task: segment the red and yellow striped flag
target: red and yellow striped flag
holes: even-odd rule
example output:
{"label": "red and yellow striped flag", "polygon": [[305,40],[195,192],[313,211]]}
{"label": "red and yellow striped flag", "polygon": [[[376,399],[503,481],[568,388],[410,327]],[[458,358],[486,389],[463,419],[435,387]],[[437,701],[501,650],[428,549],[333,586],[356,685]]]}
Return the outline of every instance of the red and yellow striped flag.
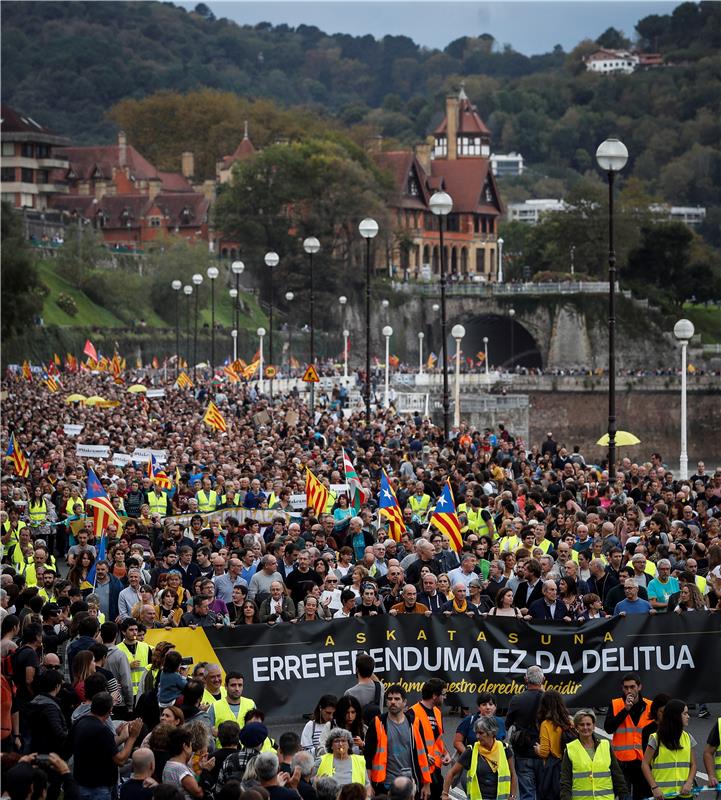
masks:
{"label": "red and yellow striped flag", "polygon": [[16,441],[14,434],[11,434],[8,449],[6,452],[6,457],[12,460],[16,474],[23,478],[29,477],[30,470],[28,461]]}
{"label": "red and yellow striped flag", "polygon": [[227,432],[227,424],[225,419],[218,408],[213,401],[209,401],[208,407],[202,420],[210,427],[221,432]]}
{"label": "red and yellow striped flag", "polygon": [[431,518],[431,524],[444,533],[448,535],[451,547],[456,553],[460,553],[462,548],[463,540],[460,523],[457,514],[453,494],[449,480],[447,480]]}
{"label": "red and yellow striped flag", "polygon": [[181,371],[178,376],[174,385],[178,388],[184,389],[193,387],[193,382],[187,374],[183,371]]}
{"label": "red and yellow striped flag", "polygon": [[315,515],[318,516],[324,511],[328,500],[329,491],[325,486],[312,472],[309,468],[306,468],[306,490],[307,506],[313,509]]}
{"label": "red and yellow striped flag", "polygon": [[32,377],[31,365],[30,365],[29,361],[25,360],[22,365],[22,375],[26,381],[31,381]]}

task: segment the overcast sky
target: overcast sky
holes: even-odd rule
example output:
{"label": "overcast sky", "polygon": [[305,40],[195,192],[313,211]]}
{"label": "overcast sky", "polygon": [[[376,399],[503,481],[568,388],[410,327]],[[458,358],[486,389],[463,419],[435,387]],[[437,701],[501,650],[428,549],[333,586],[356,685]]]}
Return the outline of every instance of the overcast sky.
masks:
{"label": "overcast sky", "polygon": [[[452,0],[393,2],[386,0],[317,0],[313,2],[278,0],[264,0],[260,2],[205,1],[215,15],[251,25],[264,21],[276,24],[284,23],[294,27],[301,24],[314,25],[327,33],[370,34],[379,39],[386,35],[407,35],[419,44],[440,49],[461,36],[489,33],[501,44],[510,43],[516,50],[528,55],[550,51],[556,43],[568,51],[584,38],[596,38],[611,25],[631,37],[638,19],[651,14],[669,14],[678,3],[655,0],[616,2],[612,0],[576,0],[572,2],[547,2],[540,0],[493,2],[456,2]],[[192,10],[198,0],[177,3]]]}

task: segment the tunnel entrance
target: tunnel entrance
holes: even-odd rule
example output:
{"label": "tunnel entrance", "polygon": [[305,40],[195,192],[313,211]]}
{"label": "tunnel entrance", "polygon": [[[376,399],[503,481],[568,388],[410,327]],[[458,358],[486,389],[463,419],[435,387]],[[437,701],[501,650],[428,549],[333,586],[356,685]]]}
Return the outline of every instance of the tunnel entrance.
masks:
{"label": "tunnel entrance", "polygon": [[[542,368],[542,359],[540,351],[533,337],[522,324],[508,316],[489,314],[459,321],[465,327],[466,333],[461,345],[464,358],[473,358],[474,362],[478,361],[478,354],[484,351],[484,337],[488,337],[488,359],[491,368],[497,367],[505,369],[511,369],[517,366],[529,368]],[[447,344],[449,356],[455,356],[455,342],[450,334],[451,327],[460,320],[455,320],[448,324],[449,335]]]}

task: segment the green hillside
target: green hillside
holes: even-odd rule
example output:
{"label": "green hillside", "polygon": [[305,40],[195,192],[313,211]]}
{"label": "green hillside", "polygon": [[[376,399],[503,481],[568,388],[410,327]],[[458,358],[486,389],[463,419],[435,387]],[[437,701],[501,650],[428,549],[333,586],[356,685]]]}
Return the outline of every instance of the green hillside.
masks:
{"label": "green hillside", "polygon": [[[77,327],[121,327],[125,324],[109,310],[100,306],[87,297],[84,292],[78,290],[56,272],[52,262],[37,262],[39,276],[42,284],[49,291],[43,302],[42,315],[45,325],[53,325]],[[58,298],[62,293],[73,298],[77,307],[77,314],[72,316],[57,305]]]}

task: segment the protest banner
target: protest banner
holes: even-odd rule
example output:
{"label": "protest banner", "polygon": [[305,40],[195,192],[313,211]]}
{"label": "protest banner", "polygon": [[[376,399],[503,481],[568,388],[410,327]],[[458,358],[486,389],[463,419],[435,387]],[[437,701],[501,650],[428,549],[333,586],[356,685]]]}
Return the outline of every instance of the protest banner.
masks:
{"label": "protest banner", "polygon": [[165,396],[165,389],[148,389],[146,393],[146,398],[150,399],[161,398]]}
{"label": "protest banner", "polygon": [[123,453],[114,453],[112,457],[112,463],[117,466],[124,466],[132,462],[133,459],[131,455]]}
{"label": "protest banner", "polygon": [[[206,527],[214,520],[220,520],[222,525],[228,517],[233,517],[241,523],[249,519],[256,520],[263,525],[270,525],[275,518],[282,518],[286,524],[291,521],[291,514],[279,510],[257,509],[249,509],[237,508],[227,508],[205,514],[199,514],[203,519],[203,523]],[[182,515],[169,516],[164,518],[165,521],[176,522],[184,526],[189,526],[192,518],[195,514],[187,513]]]}
{"label": "protest banner", "polygon": [[721,663],[721,618],[717,614],[634,615],[587,622],[582,625],[509,619],[473,619],[463,615],[425,617],[421,615],[367,617],[350,620],[269,626],[256,625],[204,630],[225,671],[238,670],[245,676],[246,692],[269,717],[296,716],[309,712],[320,695],[328,692],[339,696],[354,683],[354,665],[357,654],[364,651],[375,657],[377,674],[384,684],[400,683],[408,690],[410,703],[418,698],[422,683],[434,676],[448,680],[450,697],[471,708],[479,691],[491,691],[498,697],[500,707],[506,707],[512,696],[524,690],[523,675],[528,666],[539,665],[546,675],[546,688],[559,690],[570,707],[607,705],[611,697],[618,694],[624,673],[632,671],[641,673],[646,697],[663,691],[691,702],[715,702],[721,699],[721,686],[711,665]]}
{"label": "protest banner", "polygon": [[84,424],[75,424],[65,423],[63,426],[64,433],[69,436],[75,436],[80,434],[84,428]]}
{"label": "protest banner", "polygon": [[156,462],[161,463],[165,463],[167,460],[167,450],[159,450],[148,448],[135,448],[132,454],[132,460],[137,463],[147,462],[152,454]]}
{"label": "protest banner", "polygon": [[110,450],[108,446],[83,444],[79,443],[76,446],[76,455],[85,458],[101,458],[105,459],[109,457]]}

